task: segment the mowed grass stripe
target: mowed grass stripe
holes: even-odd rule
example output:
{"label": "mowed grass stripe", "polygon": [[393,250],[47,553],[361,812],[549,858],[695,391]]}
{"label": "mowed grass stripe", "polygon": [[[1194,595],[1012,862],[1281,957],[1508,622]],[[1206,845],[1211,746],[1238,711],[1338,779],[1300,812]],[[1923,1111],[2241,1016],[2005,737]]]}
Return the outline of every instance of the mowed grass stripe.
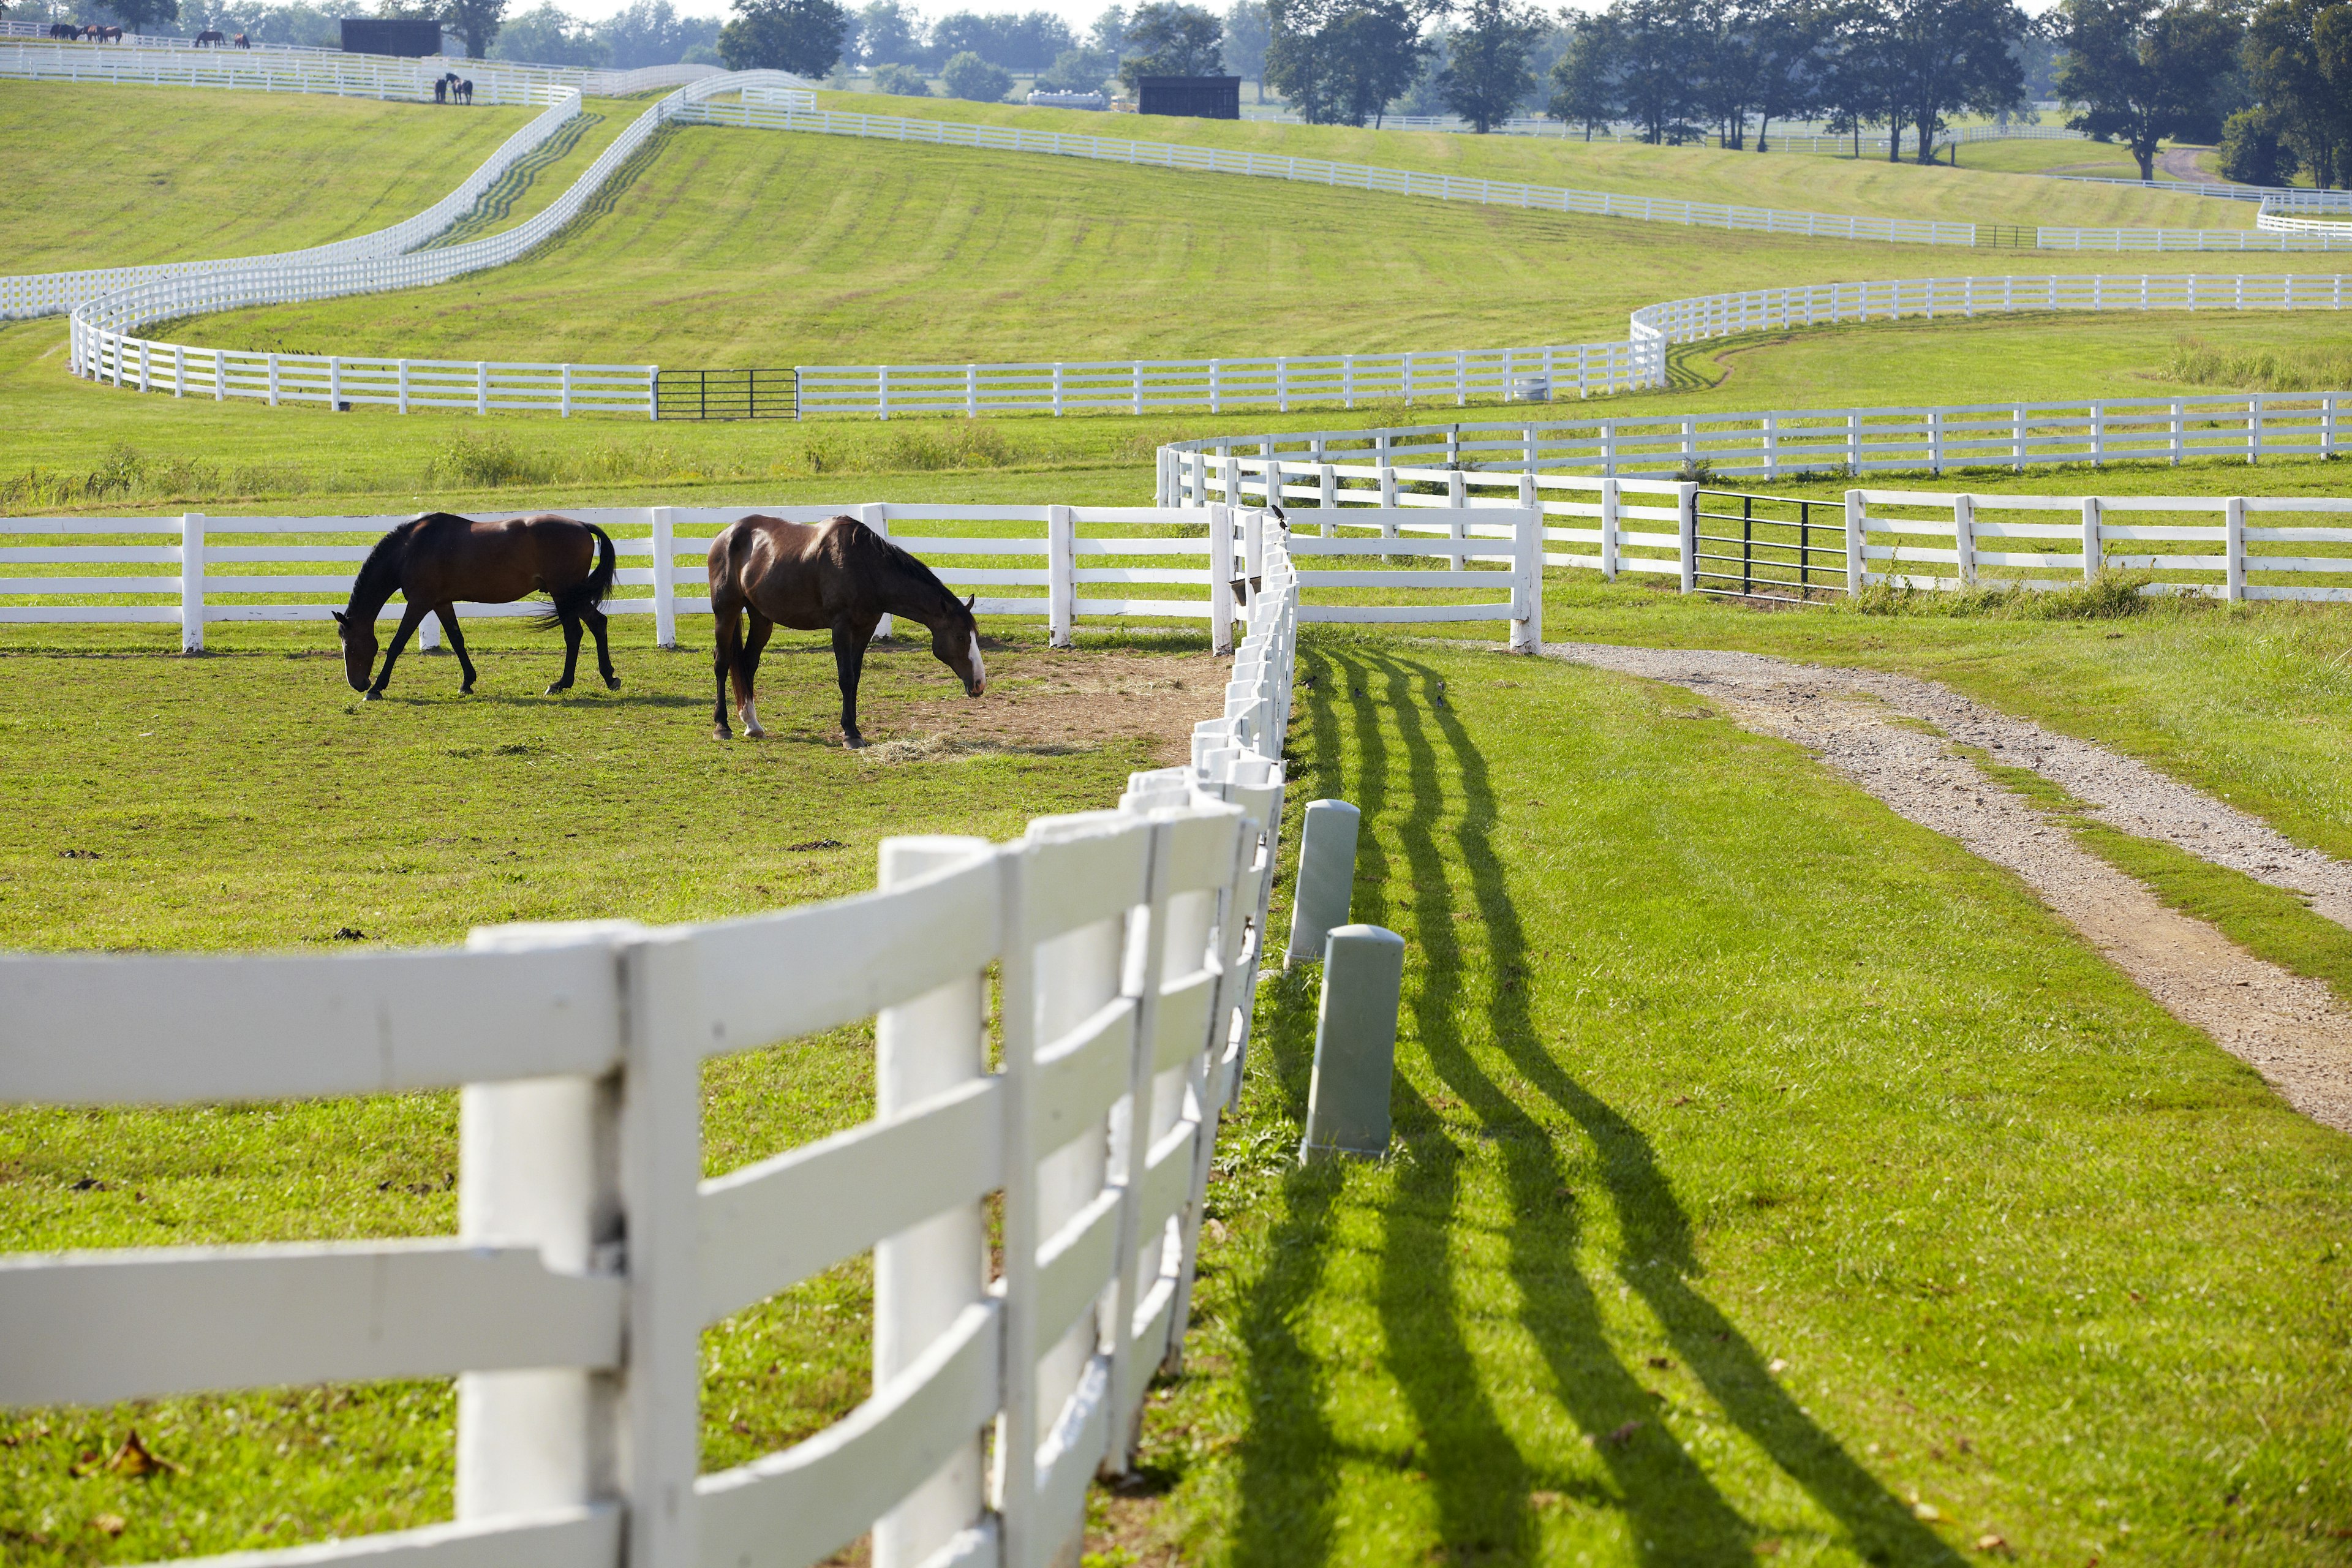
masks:
{"label": "mowed grass stripe", "polygon": [[1410,956],[1398,1058],[1396,1153],[1384,1165],[1295,1166],[1315,1021],[1312,974],[1279,981],[1213,1200],[1224,1243],[1212,1248],[1185,1380],[1149,1419],[1148,1462],[1174,1501],[1160,1527],[1202,1563],[1731,1563],[1769,1552],[1818,1563],[1957,1563],[1994,1535],[2026,1561],[2341,1562],[2341,1301],[2352,1259],[2338,1247],[2352,1142],[2294,1116],[2243,1067],[2151,1005],[2004,874],[1896,818],[1788,746],[1744,735],[1681,692],[1567,668],[1316,629],[1305,658],[1294,799],[1339,795],[1365,809],[1354,914],[1404,933]]}
{"label": "mowed grass stripe", "polygon": [[0,184],[0,273],[23,273],[241,256],[307,247],[372,231],[410,217],[446,195],[538,111],[528,108],[459,109],[319,96],[16,81],[0,93],[0,159],[10,174]]}
{"label": "mowed grass stripe", "polygon": [[[500,357],[692,365],[1076,361],[1471,348],[1623,339],[1630,310],[1665,299],[1750,287],[1945,274],[2119,271],[2118,258],[2090,253],[1993,253],[1740,235],[1350,192],[1270,180],[733,128],[677,127],[607,216],[513,266],[436,289],[212,316],[178,331],[186,340],[231,348],[291,340],[419,357]],[[2211,256],[2131,258],[2131,272],[2216,269]],[[2310,271],[2308,257],[2229,257],[2231,271]]]}

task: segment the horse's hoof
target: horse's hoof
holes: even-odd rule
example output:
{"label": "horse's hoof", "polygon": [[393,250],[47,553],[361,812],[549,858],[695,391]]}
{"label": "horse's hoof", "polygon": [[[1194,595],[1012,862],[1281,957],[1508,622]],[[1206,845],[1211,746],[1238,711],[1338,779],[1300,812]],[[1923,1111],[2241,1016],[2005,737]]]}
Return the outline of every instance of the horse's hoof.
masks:
{"label": "horse's hoof", "polygon": [[855,750],[866,748],[869,744],[862,736],[852,735],[845,737],[845,744],[847,749]]}
{"label": "horse's hoof", "polygon": [[363,700],[367,701],[377,701],[382,700],[382,691],[378,689],[371,689],[366,692]]}
{"label": "horse's hoof", "polygon": [[569,689],[566,683],[559,682],[551,685],[545,691],[545,695],[554,695],[561,694]]}
{"label": "horse's hoof", "polygon": [[758,740],[766,739],[767,733],[763,728],[754,725],[747,725],[743,732],[746,740]]}
{"label": "horse's hoof", "polygon": [[474,684],[470,681],[461,685],[460,695],[470,695],[474,690]]}
{"label": "horse's hoof", "polygon": [[604,678],[604,683],[609,690],[617,690],[621,689],[622,683],[620,678],[615,675],[609,675]]}
{"label": "horse's hoof", "polygon": [[732,739],[730,730],[724,724],[714,726],[712,732],[712,738],[722,741]]}

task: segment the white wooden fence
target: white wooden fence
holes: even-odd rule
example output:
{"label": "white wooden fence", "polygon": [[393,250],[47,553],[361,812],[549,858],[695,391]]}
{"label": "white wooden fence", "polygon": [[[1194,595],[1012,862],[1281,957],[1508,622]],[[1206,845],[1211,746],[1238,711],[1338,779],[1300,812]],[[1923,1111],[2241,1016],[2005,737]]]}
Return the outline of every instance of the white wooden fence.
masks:
{"label": "white wooden fence", "polygon": [[[1186,509],[874,504],[570,510],[615,535],[617,595],[604,605],[610,615],[652,615],[658,644],[677,646],[678,616],[709,615],[706,561],[710,536],[748,511],[810,522],[847,511],[931,565],[950,586],[977,594],[979,614],[1042,618],[1056,646],[1069,645],[1077,617],[1207,619],[1216,651],[1228,651],[1237,583],[1263,575],[1265,529],[1256,511],[1217,503]],[[18,518],[0,520],[0,623],[146,623],[179,625],[184,650],[202,649],[208,623],[325,619],[347,599],[357,567],[377,538],[404,517],[211,517],[191,514],[178,518]],[[1483,516],[1475,534],[1438,528],[1438,540],[1396,536],[1401,511],[1349,511],[1349,528],[1389,537],[1374,549],[1359,538],[1287,539],[1293,555],[1390,557],[1307,573],[1318,601],[1300,609],[1307,620],[1363,622],[1504,620],[1513,645],[1529,643],[1541,618],[1537,514],[1518,509]],[[467,617],[539,614],[543,605],[466,605]],[[1334,602],[1323,590],[1370,590],[1391,602],[1366,604],[1359,592]],[[436,646],[436,622],[425,621],[423,646]],[[1460,540],[1500,541],[1471,552]],[[1465,590],[1487,595],[1463,604]]]}
{"label": "white wooden fence", "polygon": [[2152,592],[2194,594],[2222,600],[2352,601],[2352,499],[2330,498],[1971,495],[1904,490],[1857,489],[1848,495],[1849,577],[1856,584],[1891,583],[1937,591],[2010,582],[2038,588],[2061,587],[2073,574],[2088,580],[2105,569],[2153,573]]}
{"label": "white wooden fence", "polygon": [[570,89],[544,112],[512,135],[457,187],[423,212],[383,229],[296,251],[219,260],[168,262],[121,268],[0,277],[0,319],[25,319],[66,311],[105,294],[167,279],[272,265],[295,266],[396,257],[435,237],[468,214],[479,199],[518,161],[539,148],[583,111],[581,93]]}
{"label": "white wooden fence", "polygon": [[1486,422],[1259,435],[1172,443],[1159,448],[1156,496],[1162,505],[1197,505],[1227,496],[1224,461],[1235,458],[1241,473],[1259,481],[1269,464],[1280,464],[1293,492],[1320,501],[1328,489],[1334,504],[1360,503],[1416,483],[1445,483],[1451,468],[1467,468],[1474,485],[1501,482],[1478,474],[1584,470],[1602,476],[1678,474],[1775,479],[1786,476],[1953,469],[2136,461],[2336,457],[2352,450],[2352,391],[1929,406],[1802,410],[1531,422]]}
{"label": "white wooden fence", "polygon": [[292,255],[209,264],[98,295],[78,305],[72,312],[68,363],[78,374],[127,386],[188,395],[258,397],[273,404],[292,399],[389,405],[404,413],[419,406],[545,410],[563,414],[616,410],[655,416],[655,367],[439,361],[238,353],[152,342],[132,334],[144,322],[257,305],[287,303],[433,284],[520,258],[572,224],[600,186],[695,95],[727,88],[802,92],[798,79],[773,71],[707,78],[681,88],[649,107],[612,142],[570,188],[521,224],[478,241],[398,254]]}
{"label": "white wooden fence", "polygon": [[549,102],[575,89],[595,96],[621,96],[683,84],[722,72],[710,65],[673,65],[622,70],[603,70],[436,55],[412,58],[363,54],[299,46],[257,45],[246,48],[197,47],[193,37],[129,34],[120,42],[104,44],[47,39],[41,24],[0,23],[0,78],[236,89],[422,101],[431,100],[433,79],[448,69],[474,81],[477,104]]}
{"label": "white wooden fence", "polygon": [[[459,1380],[456,1521],[236,1560],[584,1568],[801,1568],[869,1533],[877,1568],[1074,1561],[1090,1480],[1128,1466],[1148,1380],[1180,1356],[1216,1122],[1240,1083],[1280,817],[1296,596],[1279,539],[1270,538],[1223,717],[1200,727],[1192,766],[1135,776],[1119,809],[1036,821],[1012,845],[942,837],[885,841],[878,892],[742,920],[657,929],[617,921],[478,930],[465,949],[329,957],[12,957],[0,960],[0,1102],[75,1105],[166,1104],[462,1089],[459,1235],[394,1241],[68,1252],[0,1257],[0,1405],[86,1404],[258,1385],[454,1375]],[[874,1393],[847,1417],[797,1445],[719,1473],[699,1473],[699,1332],[844,1259],[870,1252],[875,1272]],[[700,1063],[873,1017],[877,1035],[877,1115],[856,1128],[708,1180],[701,1177]],[[983,1200],[1003,1194],[1003,1268],[990,1279]],[[988,1067],[990,968],[1001,988],[998,1070]]]}

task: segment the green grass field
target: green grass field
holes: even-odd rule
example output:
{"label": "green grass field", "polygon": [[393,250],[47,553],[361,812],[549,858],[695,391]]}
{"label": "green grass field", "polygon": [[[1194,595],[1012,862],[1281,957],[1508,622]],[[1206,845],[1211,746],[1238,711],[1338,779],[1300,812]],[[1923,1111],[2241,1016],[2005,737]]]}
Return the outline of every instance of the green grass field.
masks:
{"label": "green grass field", "polygon": [[0,93],[0,154],[10,173],[0,184],[0,273],[20,273],[236,256],[319,244],[390,226],[440,200],[534,113],[529,110],[485,107],[465,110],[325,97],[15,81]]}

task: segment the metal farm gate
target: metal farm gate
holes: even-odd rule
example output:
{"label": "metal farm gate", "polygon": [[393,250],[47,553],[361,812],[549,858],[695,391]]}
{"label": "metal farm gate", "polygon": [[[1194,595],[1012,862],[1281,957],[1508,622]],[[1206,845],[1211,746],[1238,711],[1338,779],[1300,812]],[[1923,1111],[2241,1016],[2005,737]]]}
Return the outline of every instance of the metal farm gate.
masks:
{"label": "metal farm gate", "polygon": [[1694,576],[1696,591],[1734,596],[1807,599],[1845,593],[1848,584],[1843,502],[1800,500],[1702,489],[1695,493]]}
{"label": "metal farm gate", "polygon": [[656,384],[656,417],[667,420],[728,420],[798,417],[796,369],[772,368],[657,371]]}

